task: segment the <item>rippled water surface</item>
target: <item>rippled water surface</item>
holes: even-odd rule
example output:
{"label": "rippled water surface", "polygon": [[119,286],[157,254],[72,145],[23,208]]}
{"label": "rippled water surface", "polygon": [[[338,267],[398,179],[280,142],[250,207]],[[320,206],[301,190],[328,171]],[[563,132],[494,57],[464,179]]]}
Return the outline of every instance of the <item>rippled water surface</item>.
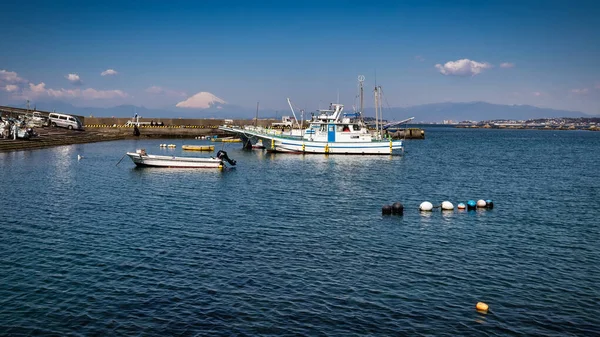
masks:
{"label": "rippled water surface", "polygon": [[[123,153],[142,147],[151,153],[181,154],[180,145],[201,142],[176,140],[177,150],[159,149],[160,140],[106,142],[0,154],[0,268],[0,334],[9,335],[264,335],[382,336],[403,335],[524,335],[600,335],[600,224],[598,206],[600,199],[600,133],[578,131],[475,130],[427,128],[427,140],[408,141],[404,157],[292,155],[242,151],[240,144],[226,144],[229,156],[239,161],[236,170],[227,171],[176,169],[136,169],[128,157],[116,166]],[[422,200],[438,204],[445,200],[457,202],[493,198],[494,210],[421,214],[417,210]],[[403,217],[381,216],[381,206],[398,200],[406,206]],[[491,311],[482,314],[474,309],[478,300],[488,303]]]}

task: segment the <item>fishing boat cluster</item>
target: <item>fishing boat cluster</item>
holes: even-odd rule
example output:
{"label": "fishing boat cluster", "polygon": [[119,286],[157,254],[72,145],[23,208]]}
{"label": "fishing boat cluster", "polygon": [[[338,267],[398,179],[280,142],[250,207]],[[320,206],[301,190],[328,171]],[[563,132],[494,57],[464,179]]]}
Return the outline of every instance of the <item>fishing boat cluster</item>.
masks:
{"label": "fishing boat cluster", "polygon": [[287,122],[296,122],[295,127],[290,127],[289,132],[284,129],[267,129],[256,126],[247,126],[243,128],[222,125],[219,129],[239,136],[245,147],[249,148],[260,142],[269,152],[329,154],[390,155],[398,155],[404,152],[404,140],[394,139],[387,133],[387,128],[395,128],[412,120],[412,118],[401,121],[384,124],[380,123],[381,87],[375,87],[375,130],[370,130],[363,117],[363,76],[359,76],[361,110],[352,112],[344,112],[344,104],[331,103],[328,109],[321,109],[314,113],[306,128],[298,122],[295,112],[289,99],[287,99],[295,119]]}
{"label": "fishing boat cluster", "polygon": [[[401,155],[404,151],[404,144],[402,139],[393,139],[387,132],[387,128],[397,128],[413,119],[411,118],[401,121],[384,124],[381,119],[381,87],[375,87],[375,130],[370,129],[365,122],[363,115],[363,86],[364,76],[359,76],[360,100],[360,111],[344,112],[344,105],[339,103],[331,103],[328,109],[320,109],[313,113],[307,127],[299,123],[290,100],[287,99],[295,119],[289,119],[280,128],[266,128],[255,125],[242,127],[228,125],[220,126],[220,130],[236,135],[238,137],[208,138],[213,142],[243,142],[244,148],[265,149],[269,152],[296,153],[301,154],[386,155]],[[139,150],[134,153],[127,153],[137,166],[200,167],[225,167],[226,163],[232,164],[228,160],[221,158],[220,162],[215,162],[218,158],[204,158],[174,157],[163,158],[148,154],[144,151]]]}

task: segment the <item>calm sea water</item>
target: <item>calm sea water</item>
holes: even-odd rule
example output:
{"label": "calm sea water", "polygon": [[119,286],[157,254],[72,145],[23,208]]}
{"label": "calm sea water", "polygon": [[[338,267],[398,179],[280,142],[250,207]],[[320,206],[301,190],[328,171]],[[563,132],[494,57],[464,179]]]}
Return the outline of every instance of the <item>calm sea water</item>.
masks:
{"label": "calm sea water", "polygon": [[[106,142],[0,154],[0,334],[5,335],[260,335],[362,336],[423,335],[519,335],[600,336],[600,224],[598,206],[600,199],[600,133],[579,131],[474,130],[433,128],[426,130],[427,140],[408,141],[404,157],[292,155],[242,151],[240,144],[225,144],[225,149],[238,163],[236,170],[136,169],[128,157],[116,166],[123,153],[143,147],[150,153],[181,154],[180,145],[202,142],[176,140],[177,150],[159,149],[160,140]],[[418,207],[422,201],[457,203],[480,199],[494,199],[495,209],[483,211],[419,214]],[[406,206],[403,217],[381,216],[381,206],[398,200]],[[475,311],[478,300],[490,305],[488,314]]]}

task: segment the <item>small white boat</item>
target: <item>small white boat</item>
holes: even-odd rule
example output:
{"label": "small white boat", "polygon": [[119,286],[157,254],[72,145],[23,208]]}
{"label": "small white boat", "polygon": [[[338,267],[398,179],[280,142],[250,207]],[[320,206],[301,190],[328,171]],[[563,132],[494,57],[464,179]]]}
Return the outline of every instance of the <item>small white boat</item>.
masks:
{"label": "small white boat", "polygon": [[183,150],[190,151],[214,151],[214,145],[183,145],[182,148]]}
{"label": "small white boat", "polygon": [[259,139],[256,143],[252,145],[252,148],[255,149],[265,149],[265,146],[263,144],[262,139]]}
{"label": "small white boat", "polygon": [[216,157],[201,158],[199,157],[180,157],[156,155],[147,154],[143,148],[134,152],[127,152],[126,155],[139,167],[159,167],[182,168],[213,168],[222,169],[227,168],[226,163],[232,166],[236,166],[236,161],[230,159],[225,151],[218,151]]}

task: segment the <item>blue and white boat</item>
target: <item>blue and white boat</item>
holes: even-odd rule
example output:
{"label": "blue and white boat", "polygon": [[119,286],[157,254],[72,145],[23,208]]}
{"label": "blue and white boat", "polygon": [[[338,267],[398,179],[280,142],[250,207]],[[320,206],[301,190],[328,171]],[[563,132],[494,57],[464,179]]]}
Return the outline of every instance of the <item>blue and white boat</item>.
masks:
{"label": "blue and white boat", "polygon": [[[384,138],[379,130],[371,132],[363,120],[361,112],[345,113],[343,104],[332,103],[328,109],[318,110],[309,123],[308,128],[302,130],[300,136],[289,134],[282,132],[257,128],[248,129],[225,126],[220,127],[221,130],[237,134],[244,143],[261,140],[268,151],[274,152],[297,153],[332,154],[355,154],[390,155],[402,154],[404,150],[403,141]],[[361,82],[361,103],[362,101],[362,80]]]}

